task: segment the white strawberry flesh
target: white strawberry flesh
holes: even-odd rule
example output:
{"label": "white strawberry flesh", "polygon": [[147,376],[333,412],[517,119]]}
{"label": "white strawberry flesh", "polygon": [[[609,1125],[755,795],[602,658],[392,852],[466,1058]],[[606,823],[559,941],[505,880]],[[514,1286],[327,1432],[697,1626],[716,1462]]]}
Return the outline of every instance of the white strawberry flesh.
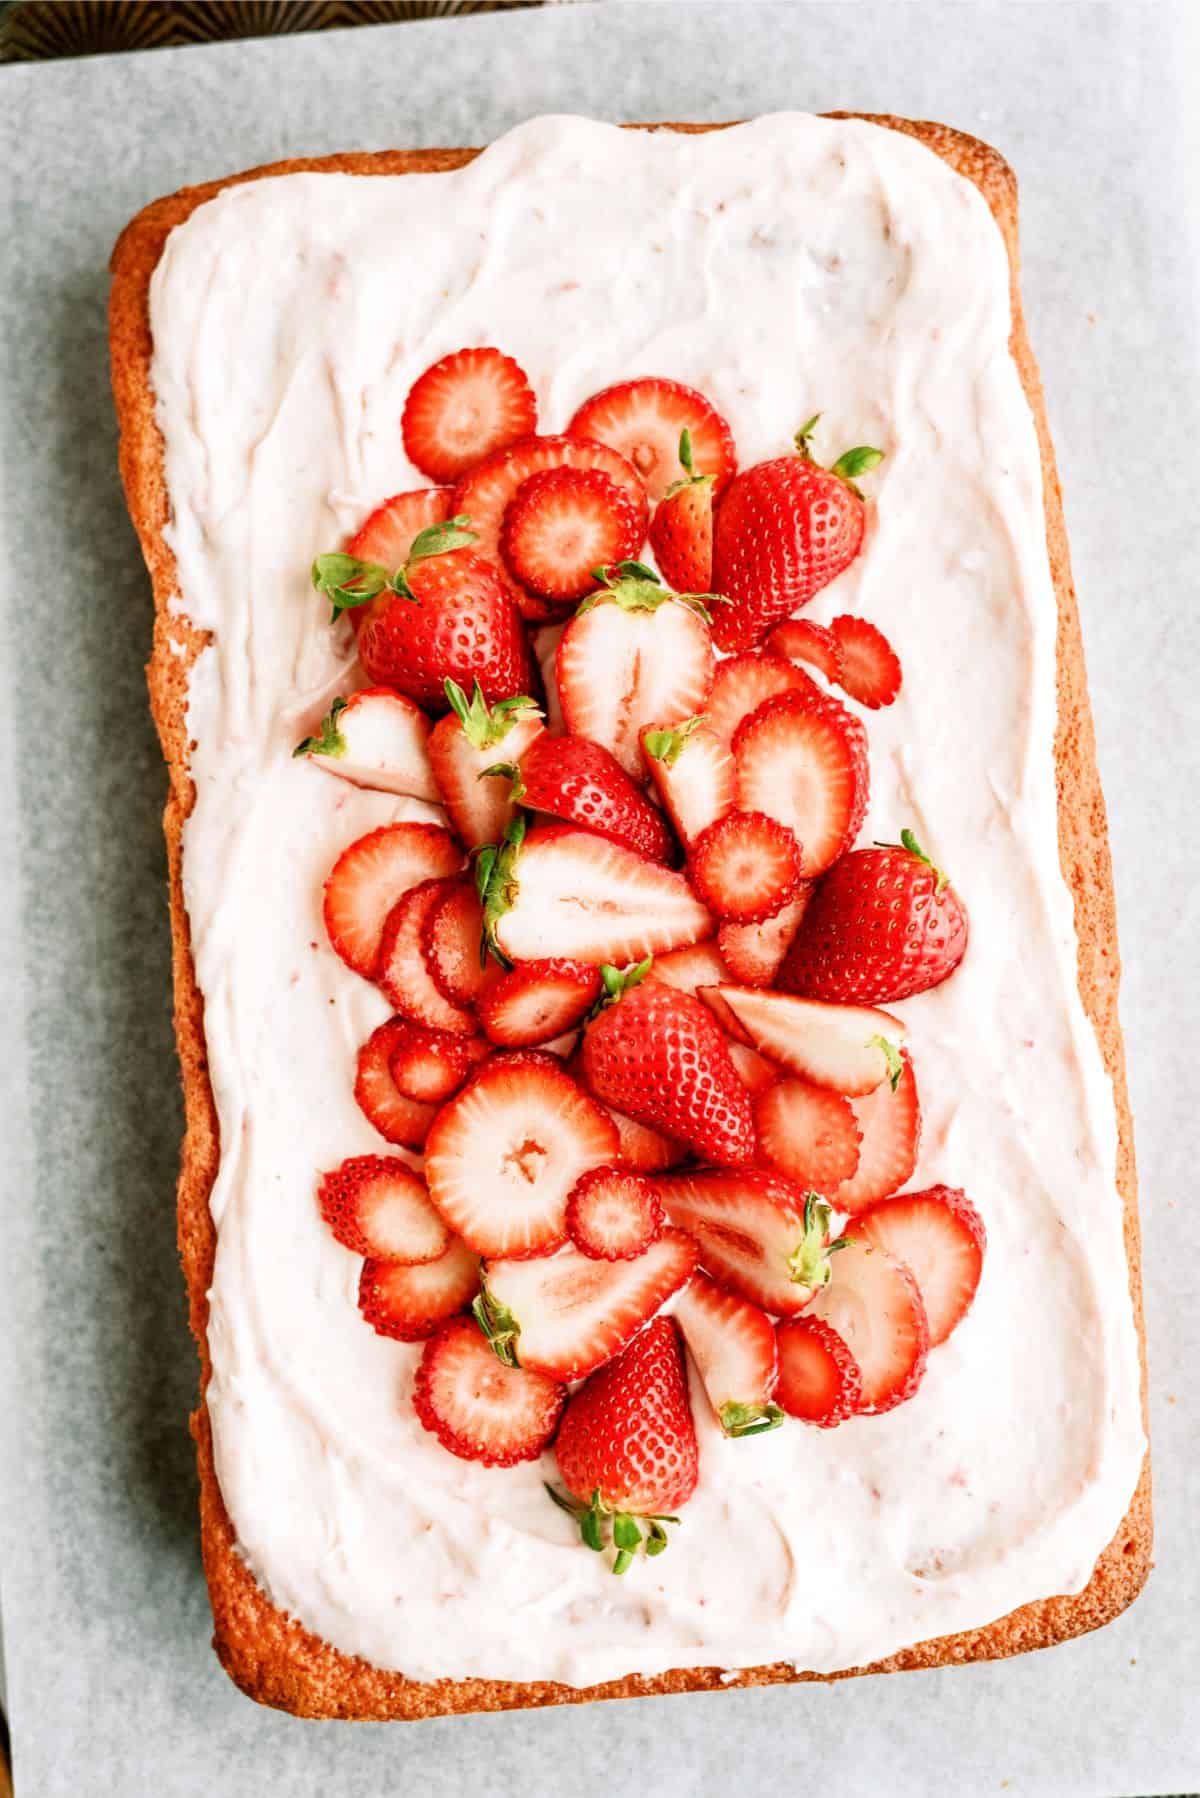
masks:
{"label": "white strawberry flesh", "polygon": [[908,1264],[920,1289],[928,1320],[930,1347],[945,1342],[972,1304],[981,1275],[986,1239],[983,1221],[961,1191],[940,1187],[921,1192],[901,1195],[878,1202],[856,1218],[847,1231]]}
{"label": "white strawberry flesh", "polygon": [[736,1436],[759,1433],[781,1421],[781,1414],[770,1402],[777,1375],[776,1333],[770,1318],[760,1307],[724,1290],[704,1273],[696,1273],[678,1297],[673,1309],[717,1420],[727,1435]]}
{"label": "white strawberry flesh", "polygon": [[862,1410],[881,1414],[913,1395],[923,1377],[929,1344],[929,1328],[919,1288],[910,1268],[867,1240],[853,1237],[830,1257],[833,1270],[831,1281],[814,1299],[810,1314],[828,1322],[847,1345],[862,1373]]}
{"label": "white strawberry flesh", "polygon": [[413,701],[388,689],[378,688],[355,694],[337,715],[327,736],[315,740],[330,743],[329,753],[318,747],[309,751],[310,760],[324,769],[361,787],[408,796],[435,803],[441,799],[426,749],[431,727],[429,718]]}
{"label": "white strawberry flesh", "polygon": [[779,1065],[809,1081],[849,1096],[870,1093],[888,1077],[907,1029],[899,1018],[881,1010],[800,999],[770,991],[721,985],[715,988],[701,988],[699,993],[724,1026]]}

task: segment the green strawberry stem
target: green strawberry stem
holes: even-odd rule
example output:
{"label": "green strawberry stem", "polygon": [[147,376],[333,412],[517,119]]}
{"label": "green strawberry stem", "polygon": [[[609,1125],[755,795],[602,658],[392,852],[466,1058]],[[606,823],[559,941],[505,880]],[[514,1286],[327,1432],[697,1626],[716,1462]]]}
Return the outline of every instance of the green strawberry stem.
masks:
{"label": "green strawberry stem", "polygon": [[662,761],[667,767],[674,767],[691,737],[699,726],[706,721],[706,714],[698,714],[669,729],[649,732],[644,741],[644,746],[648,754],[654,759]]}
{"label": "green strawberry stem", "polygon": [[[828,472],[846,483],[859,497],[863,497],[855,483],[858,477],[871,471],[884,459],[885,452],[871,446],[857,446],[846,451],[828,468]],[[804,461],[815,462],[811,448],[811,438],[821,416],[819,412],[810,417],[796,434],[794,440],[796,451]]]}
{"label": "green strawberry stem", "polygon": [[343,611],[365,604],[386,590],[416,601],[408,581],[408,570],[418,561],[467,546],[477,541],[477,534],[470,529],[470,517],[464,514],[422,530],[413,541],[405,564],[391,575],[382,565],[361,560],[341,551],[318,555],[313,562],[311,576],[314,587],[330,599],[333,608],[332,621],[336,621]]}
{"label": "green strawberry stem", "polygon": [[472,1304],[472,1313],[497,1357],[505,1366],[518,1367],[517,1348],[520,1332],[519,1325],[510,1311],[492,1296],[481,1273],[480,1291]]}
{"label": "green strawberry stem", "polygon": [[609,1006],[620,1001],[626,992],[643,982],[652,967],[653,955],[621,971],[611,964],[600,964],[599,971],[604,990],[589,1014],[588,1022]]}
{"label": "green strawberry stem", "polygon": [[896,1090],[903,1073],[903,1061],[896,1045],[882,1035],[876,1035],[868,1039],[868,1046],[878,1047],[884,1055],[887,1066],[887,1078],[892,1092]]}
{"label": "green strawberry stem", "polygon": [[610,601],[617,604],[625,611],[654,611],[664,604],[672,601],[686,605],[711,624],[711,615],[707,607],[713,603],[728,603],[723,595],[676,593],[664,585],[655,571],[645,564],[630,560],[611,565],[594,567],[590,572],[603,590],[587,596],[577,608],[576,616],[584,615],[598,604]]}
{"label": "green strawberry stem", "polygon": [[805,1198],[803,1218],[803,1233],[800,1243],[788,1260],[790,1277],[793,1282],[815,1290],[828,1284],[832,1273],[829,1256],[834,1248],[844,1246],[843,1242],[831,1243],[828,1237],[833,1208],[818,1193],[810,1191]]}
{"label": "green strawberry stem", "polygon": [[510,782],[509,800],[517,805],[525,798],[526,790],[518,763],[502,763],[493,764],[479,773],[477,780],[492,777],[507,778]]}
{"label": "green strawberry stem", "polygon": [[520,851],[527,829],[525,814],[520,814],[510,823],[501,844],[486,847],[480,851],[476,861],[476,889],[483,908],[483,940],[493,957],[507,970],[513,965],[496,940],[496,925],[515,903],[520,886],[516,877]]}
{"label": "green strawberry stem", "polygon": [[732,1438],[750,1437],[775,1429],[784,1423],[785,1413],[780,1407],[772,1403],[743,1404],[731,1401],[721,1407],[719,1415],[720,1424],[725,1435]]}
{"label": "green strawberry stem", "polygon": [[606,1523],[611,1522],[611,1544],[617,1550],[610,1571],[619,1576],[628,1569],[639,1550],[652,1557],[664,1551],[668,1545],[665,1524],[679,1525],[680,1520],[677,1516],[662,1514],[640,1516],[610,1508],[602,1501],[598,1486],[593,1492],[587,1506],[561,1493],[548,1482],[544,1482],[546,1492],[553,1502],[577,1522],[583,1543],[595,1552],[603,1552],[607,1545],[604,1533]]}
{"label": "green strawberry stem", "polygon": [[310,736],[301,741],[293,751],[294,758],[315,754],[341,758],[346,752],[347,746],[336,721],[349,702],[339,697],[334,699],[329,712],[320,724],[317,735]]}
{"label": "green strawberry stem", "polygon": [[448,702],[472,746],[481,749],[500,742],[520,719],[521,714],[529,711],[540,712],[537,702],[527,695],[517,695],[501,701],[492,707],[488,706],[478,679],[474,682],[474,691],[469,702],[464,691],[454,680],[447,678],[444,683],[444,691]]}

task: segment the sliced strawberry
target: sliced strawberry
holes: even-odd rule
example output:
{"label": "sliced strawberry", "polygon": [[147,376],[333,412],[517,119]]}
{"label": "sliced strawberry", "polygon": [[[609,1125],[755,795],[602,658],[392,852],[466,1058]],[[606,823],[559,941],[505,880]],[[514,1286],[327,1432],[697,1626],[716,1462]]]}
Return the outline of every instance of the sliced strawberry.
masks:
{"label": "sliced strawberry", "polygon": [[722,742],[729,746],[742,722],[768,700],[788,692],[819,693],[819,689],[807,674],[782,657],[747,652],[721,660],[717,665],[705,711],[706,727]]}
{"label": "sliced strawberry", "polygon": [[578,1177],[592,1167],[614,1161],[618,1148],[617,1131],[610,1118],[553,1057],[528,1053],[496,1057],[486,1062],[464,1090],[441,1109],[426,1142],[425,1174],[432,1200],[449,1225],[479,1254],[515,1257],[548,1254],[566,1239],[565,1215],[568,1196]]}
{"label": "sliced strawberry", "polygon": [[807,619],[786,619],[769,633],[764,646],[767,654],[816,668],[830,683],[842,684],[842,659],[838,641],[832,630]]}
{"label": "sliced strawberry", "polygon": [[336,1239],[355,1254],[413,1264],[432,1262],[444,1254],[451,1243],[449,1232],[428,1199],[424,1179],[402,1160],[371,1155],[351,1157],[322,1177],[317,1198],[322,1214]]}
{"label": "sliced strawberry", "polygon": [[452,710],[433,727],[428,746],[431,765],[440,795],[455,832],[469,851],[500,840],[514,817],[517,809],[504,782],[482,778],[486,769],[501,760],[517,761],[542,732],[541,714],[533,699],[523,695],[489,708],[477,682],[471,699],[452,681],[445,686]]}
{"label": "sliced strawberry", "polygon": [[435,803],[441,798],[428,756],[427,743],[431,727],[428,717],[414,701],[387,688],[371,688],[352,695],[349,700],[336,699],[314,735],[304,739],[293,752],[296,757],[307,756],[318,766],[361,787],[411,796]]}
{"label": "sliced strawberry", "polygon": [[653,861],[666,863],[674,858],[674,845],[662,815],[607,748],[586,738],[570,735],[555,738],[544,732],[526,749],[518,768],[506,762],[502,769],[513,779],[515,796],[524,806],[600,834]]}
{"label": "sliced strawberry", "polygon": [[857,1095],[870,1092],[888,1078],[900,1079],[901,1065],[898,1051],[906,1030],[901,1020],[884,1011],[795,999],[788,995],[749,988],[723,986],[701,989],[698,995],[707,1003],[725,1028],[795,1075],[841,1094]]}
{"label": "sliced strawberry", "polygon": [[902,678],[900,662],[883,633],[867,620],[849,615],[840,615],[831,621],[830,632],[837,647],[841,671],[834,677],[852,699],[874,710],[892,704],[900,690]]}
{"label": "sliced strawberry", "polygon": [[455,481],[487,456],[536,431],[537,404],[527,377],[516,361],[493,347],[461,349],[440,359],[418,378],[408,394],[401,423],[405,452],[416,467],[437,481]]}
{"label": "sliced strawberry", "polygon": [[731,1437],[755,1435],[778,1426],[784,1419],[779,1406],[771,1402],[777,1374],[776,1332],[770,1318],[756,1305],[725,1290],[703,1273],[697,1273],[678,1297],[674,1313],[701,1378],[714,1413],[724,1433]]}
{"label": "sliced strawberry", "polygon": [[429,914],[445,892],[446,881],[427,881],[407,892],[388,915],[383,931],[377,980],[390,1002],[401,1015],[433,1029],[467,1037],[475,1035],[477,1027],[474,1012],[448,1001],[433,979],[421,948]]}
{"label": "sliced strawberry", "polygon": [[627,1260],[641,1254],[661,1235],[665,1220],[661,1201],[647,1180],[626,1168],[610,1165],[590,1170],[575,1185],[568,1201],[566,1219],[568,1233],[575,1246],[588,1258],[606,1260]]}
{"label": "sliced strawberry", "polygon": [[780,912],[799,887],[802,862],[801,848],[789,828],[761,812],[733,810],[707,828],[692,846],[688,867],[696,894],[719,919],[755,925]]}
{"label": "sliced strawberry", "polygon": [[739,806],[767,813],[791,829],[802,846],[806,879],[822,874],[843,851],[851,847],[865,816],[869,793],[867,742],[861,721],[830,696],[785,693],[765,703],[739,726],[733,742]]}
{"label": "sliced strawberry", "polygon": [[822,1427],[833,1427],[857,1413],[862,1403],[862,1372],[846,1344],[829,1323],[809,1315],[781,1322],[776,1329],[779,1370],[776,1398],[787,1414]]}
{"label": "sliced strawberry", "polygon": [[719,495],[736,471],[736,454],[732,434],[724,418],[701,393],[676,381],[649,377],[618,383],[594,395],[577,410],[568,427],[569,434],[594,439],[619,451],[635,467],[653,501],[660,500],[678,474],[681,434],[687,430],[695,469],[714,478],[714,495]]}
{"label": "sliced strawberry", "polygon": [[644,1253],[632,1260],[612,1261],[591,1259],[570,1246],[549,1257],[487,1261],[483,1295],[477,1313],[501,1358],[561,1380],[579,1380],[616,1355],[635,1334],[688,1279],[695,1268],[697,1250],[693,1239],[679,1230],[667,1229]]}
{"label": "sliced strawberry", "polygon": [[479,1260],[458,1238],[452,1238],[449,1247],[438,1259],[413,1266],[388,1259],[366,1258],[359,1281],[358,1304],[362,1315],[380,1335],[407,1342],[423,1341],[434,1333],[440,1324],[470,1303],[480,1288]]}
{"label": "sliced strawberry", "polygon": [[851,1237],[833,1258],[833,1279],[813,1300],[811,1315],[829,1323],[852,1353],[862,1373],[862,1411],[879,1414],[913,1396],[924,1374],[929,1344],[928,1322],[916,1279],[908,1267],[877,1246]]}
{"label": "sliced strawberry", "polygon": [[598,968],[593,964],[561,959],[522,962],[499,978],[481,995],[477,1007],[482,1029],[491,1042],[507,1047],[534,1046],[544,1044],[579,1025],[604,990]]}
{"label": "sliced strawberry", "polygon": [[836,1187],[853,1176],[859,1161],[860,1132],[848,1098],[800,1079],[779,1080],[755,1100],[754,1113],[761,1157],[803,1187],[830,1196]]}
{"label": "sliced strawberry", "polygon": [[565,622],[545,624],[532,633],[532,643],[542,682],[545,699],[546,731],[552,738],[566,735],[556,677],[556,661],[558,647],[565,629]]}
{"label": "sliced strawberry", "polygon": [[422,1424],[453,1455],[491,1467],[506,1467],[537,1459],[553,1438],[567,1397],[566,1387],[542,1375],[501,1364],[472,1318],[453,1317],[426,1344],[413,1382],[413,1405]]}
{"label": "sliced strawberry", "polygon": [[685,848],[733,807],[736,797],[736,780],[734,764],[727,743],[708,729],[701,715],[669,728],[644,727],[639,737],[643,756],[662,802]]}
{"label": "sliced strawberry", "polygon": [[392,1079],[402,1097],[432,1107],[441,1104],[459,1090],[476,1066],[489,1052],[489,1045],[480,1037],[468,1037],[439,1030],[403,1018],[395,1021],[388,1062]]}
{"label": "sliced strawberry", "polygon": [[400,897],[417,884],[454,873],[462,864],[461,852],[448,831],[435,825],[403,822],[383,826],[354,841],[339,857],[324,885],[324,921],[331,945],[347,965],[370,980],[378,971],[385,921]]}
{"label": "sliced strawberry", "polygon": [[728,981],[728,972],[720,955],[716,938],[710,938],[689,946],[656,955],[646,977],[648,981],[664,984],[694,995],[703,987],[722,984]]}
{"label": "sliced strawberry", "polygon": [[718,933],[718,945],[723,959],[734,981],[742,985],[771,986],[795,937],[812,892],[812,883],[801,881],[795,895],[772,917],[759,923],[745,924],[723,922]]}
{"label": "sliced strawberry", "polygon": [[739,1076],[750,1093],[756,1097],[775,1085],[782,1078],[779,1068],[746,1044],[730,1039],[728,1046],[730,1057]]}
{"label": "sliced strawberry", "polygon": [[714,1279],[742,1297],[776,1315],[796,1315],[830,1279],[830,1206],[779,1174],[762,1170],[741,1169],[729,1171],[678,1172],[661,1176],[653,1182],[671,1222],[697,1239],[701,1265]]}
{"label": "sliced strawberry", "polygon": [[437,989],[448,1002],[461,1009],[473,1004],[501,974],[498,964],[483,950],[483,911],[473,880],[466,878],[444,882],[440,894],[425,913],[420,940],[421,954]]}
{"label": "sliced strawberry", "polygon": [[858,1166],[853,1176],[828,1195],[839,1211],[854,1215],[897,1190],[911,1178],[916,1164],[921,1128],[921,1115],[917,1085],[909,1054],[901,1052],[902,1072],[894,1090],[890,1081],[884,1081],[870,1093],[849,1099],[861,1136]]}
{"label": "sliced strawberry", "polygon": [[888,1198],[868,1207],[855,1218],[849,1233],[856,1239],[873,1245],[909,1267],[918,1285],[928,1321],[930,1348],[945,1341],[970,1308],[979,1283],[986,1246],[986,1229],[980,1216],[962,1190],[941,1185]]}
{"label": "sliced strawberry", "polygon": [[[392,573],[405,565],[415,537],[430,527],[447,522],[452,514],[453,489],[446,487],[433,487],[405,492],[385,500],[367,519],[347,545],[347,553],[358,560],[380,566]],[[347,613],[356,635],[372,610],[374,602],[350,608]]]}
{"label": "sliced strawberry", "polygon": [[594,568],[636,557],[644,538],[645,516],[625,487],[597,468],[557,467],[540,471],[521,484],[505,511],[500,534],[500,552],[510,573],[525,588],[557,607],[577,601],[596,588]]}
{"label": "sliced strawberry", "polygon": [[354,1092],[356,1101],[366,1117],[387,1141],[415,1151],[423,1147],[436,1111],[435,1105],[408,1098],[398,1090],[390,1069],[391,1054],[404,1039],[405,1032],[411,1027],[407,1019],[396,1018],[378,1027],[359,1051]]}

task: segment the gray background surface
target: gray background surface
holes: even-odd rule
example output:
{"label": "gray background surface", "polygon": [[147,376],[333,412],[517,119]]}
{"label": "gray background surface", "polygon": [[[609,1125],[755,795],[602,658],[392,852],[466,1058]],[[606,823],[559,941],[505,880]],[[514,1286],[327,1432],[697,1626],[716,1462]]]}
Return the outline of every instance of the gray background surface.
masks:
{"label": "gray background surface", "polygon": [[[261,1793],[369,1798],[396,1790],[442,1798],[471,1787],[570,1798],[819,1787],[828,1795],[1161,1793],[1200,1783],[1198,1660],[1197,1228],[1187,1176],[1199,1021],[1194,826],[1198,650],[1194,450],[1200,428],[1199,187],[1194,107],[1200,47],[1190,6],[670,3],[635,1],[0,71],[3,410],[0,414],[0,684],[8,724],[0,793],[9,882],[0,927],[8,1044],[0,1059],[5,1207],[0,1432],[4,1626],[17,1796]],[[187,1417],[197,1381],[173,1239],[172,1190],[181,1120],[173,1055],[160,809],[166,785],[143,699],[151,598],[119,491],[105,357],[106,256],[123,221],[157,193],[290,153],[483,141],[538,110],[580,110],[611,118],[718,120],[787,106],[895,111],[944,119],[991,139],[1022,176],[1026,297],[1059,450],[1113,833],[1126,967],[1124,1009],[1144,1196],[1159,1568],[1140,1604],[1103,1634],[1016,1662],[875,1681],[399,1727],[312,1725],[257,1710],[232,1690],[209,1652]]]}

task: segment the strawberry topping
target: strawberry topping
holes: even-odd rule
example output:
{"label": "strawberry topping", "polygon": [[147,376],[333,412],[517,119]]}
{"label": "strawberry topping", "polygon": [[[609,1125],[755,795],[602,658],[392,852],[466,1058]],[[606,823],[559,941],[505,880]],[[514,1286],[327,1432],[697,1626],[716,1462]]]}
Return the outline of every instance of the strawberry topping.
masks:
{"label": "strawberry topping", "polygon": [[537,1459],[554,1436],[566,1399],[566,1388],[546,1376],[501,1364],[472,1319],[457,1316],[441,1326],[423,1350],[413,1385],[413,1405],[422,1424],[453,1455],[491,1467],[506,1467]]}
{"label": "strawberry topping", "polygon": [[644,515],[627,490],[598,468],[560,467],[543,470],[522,483],[504,513],[499,544],[505,564],[520,585],[558,607],[580,599],[595,588],[594,568],[636,556],[644,536]]}
{"label": "strawberry topping", "polygon": [[401,422],[405,451],[416,467],[437,481],[454,482],[486,456],[537,430],[537,404],[527,377],[514,360],[493,347],[462,349],[440,359],[419,377],[409,392]]}
{"label": "strawberry topping", "polygon": [[593,396],[578,409],[568,427],[569,435],[594,439],[620,452],[636,469],[652,500],[660,501],[678,474],[681,433],[689,432],[692,465],[698,473],[713,477],[715,494],[720,495],[736,470],[736,453],[731,432],[724,418],[701,393],[676,381],[658,378],[644,378],[612,385]]}

